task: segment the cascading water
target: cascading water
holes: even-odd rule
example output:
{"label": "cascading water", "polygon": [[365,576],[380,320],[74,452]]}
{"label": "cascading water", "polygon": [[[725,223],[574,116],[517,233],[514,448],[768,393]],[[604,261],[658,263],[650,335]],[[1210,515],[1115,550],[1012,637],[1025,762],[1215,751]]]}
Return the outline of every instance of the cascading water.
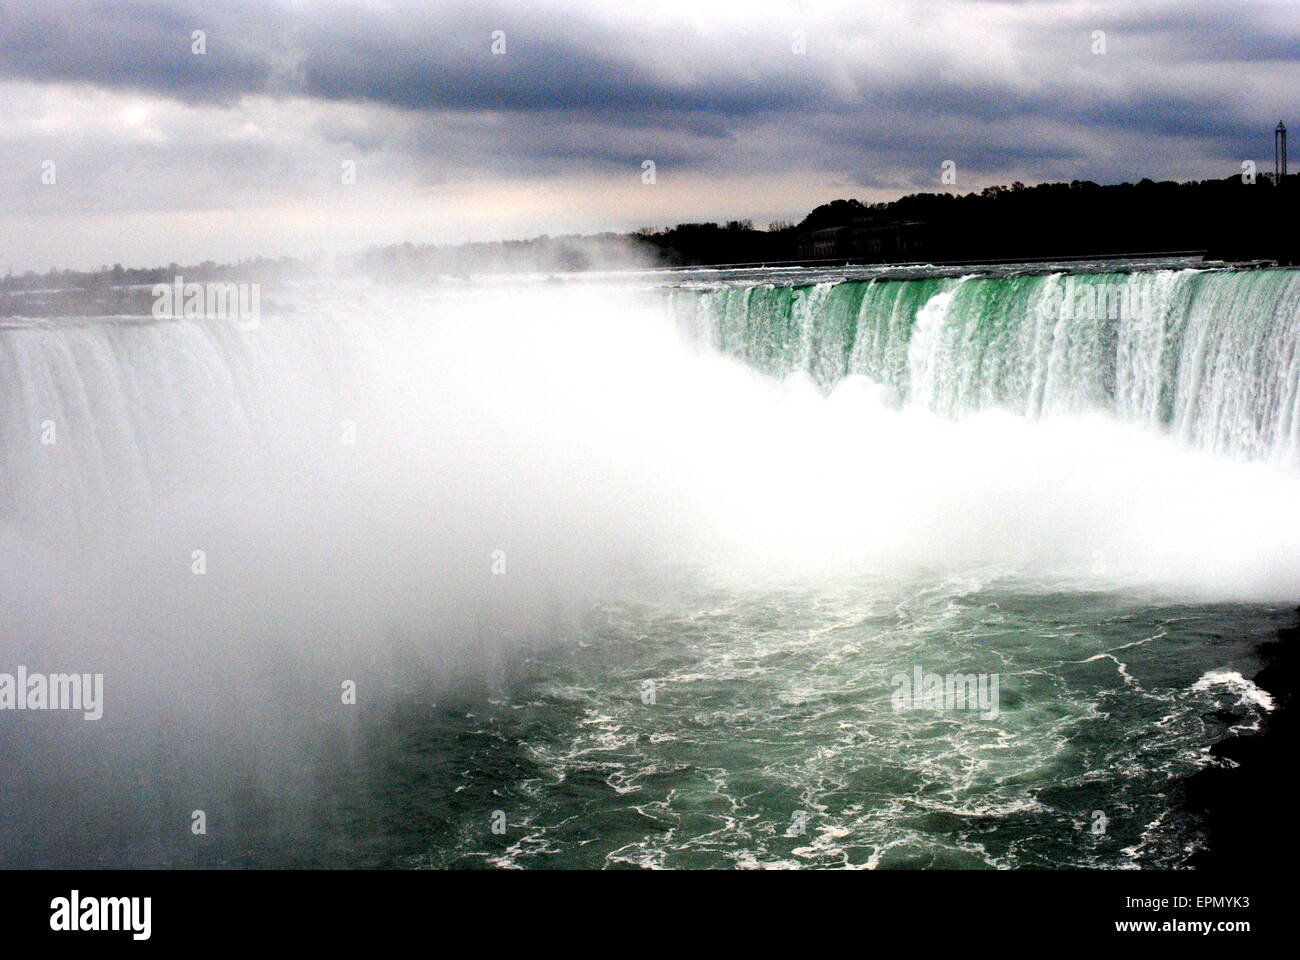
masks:
{"label": "cascading water", "polygon": [[1300,270],[1211,271],[1185,270],[1115,274],[825,282],[800,287],[754,286],[706,291],[676,290],[676,308],[697,336],[769,373],[780,376],[801,369],[825,388],[855,373],[892,388],[905,400],[952,417],[999,406],[1027,416],[1100,409],[1127,420],[1166,429],[1197,446],[1222,453],[1300,465]]}
{"label": "cascading water", "polygon": [[[1204,839],[1178,792],[1213,741],[1258,722],[1270,704],[1251,684],[1256,644],[1286,622],[1300,588],[1300,273],[1292,270],[1155,272],[854,280],[818,275],[649,288],[635,280],[314,296],[250,329],[220,320],[73,319],[0,323],[0,617],[0,669],[104,672],[104,720],[0,715],[0,755],[12,782],[0,804],[0,861],[10,865],[1071,866],[1179,866]],[[894,681],[916,672],[1000,677],[997,712],[899,710]],[[223,828],[196,846],[187,818],[200,805]],[[1098,809],[1111,825],[1101,837],[1087,828]],[[357,703],[340,701],[343,682],[356,682]]]}

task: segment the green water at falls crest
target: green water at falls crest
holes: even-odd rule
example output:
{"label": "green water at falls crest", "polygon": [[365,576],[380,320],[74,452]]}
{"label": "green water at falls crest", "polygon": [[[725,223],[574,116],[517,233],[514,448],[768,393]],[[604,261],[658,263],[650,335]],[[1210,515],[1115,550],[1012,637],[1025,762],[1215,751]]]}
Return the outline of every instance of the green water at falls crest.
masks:
{"label": "green water at falls crest", "polygon": [[998,406],[1028,416],[1098,410],[1165,429],[1202,449],[1294,465],[1300,462],[1300,270],[1221,271],[1182,270],[1108,274],[830,281],[791,288],[771,284],[700,291],[673,290],[675,315],[691,335],[774,376],[801,371],[827,389],[848,375],[860,375],[893,389],[900,399],[952,417]]}

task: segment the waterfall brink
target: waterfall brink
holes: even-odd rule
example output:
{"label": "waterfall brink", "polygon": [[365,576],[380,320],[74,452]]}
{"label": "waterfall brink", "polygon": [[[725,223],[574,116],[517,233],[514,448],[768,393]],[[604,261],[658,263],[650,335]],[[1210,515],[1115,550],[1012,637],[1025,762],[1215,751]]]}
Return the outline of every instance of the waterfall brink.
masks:
{"label": "waterfall brink", "polygon": [[1128,273],[846,281],[795,287],[764,285],[704,291],[681,289],[672,293],[678,321],[696,338],[777,377],[801,370],[825,389],[852,374],[892,388],[901,400],[952,417],[997,407],[1030,417],[1100,410],[1170,432],[1194,447],[1231,456],[1300,467],[1300,270],[1211,271],[1183,270]]}
{"label": "waterfall brink", "polygon": [[105,320],[48,322],[0,326],[0,520],[28,530],[79,524],[87,518],[116,514],[126,520],[156,504],[260,472],[268,461],[302,447],[291,440],[310,430],[322,436],[350,410],[349,389],[359,378],[339,372],[360,368],[365,353],[359,331],[345,322],[307,322],[247,331],[226,320],[143,321],[113,317]]}
{"label": "waterfall brink", "polygon": [[[350,300],[304,290],[293,313],[266,317],[253,329],[220,319],[11,321],[0,327],[0,554],[53,583],[94,561],[145,578],[189,574],[195,552],[237,563],[255,602],[282,602],[287,579],[309,609],[338,575],[385,584],[337,594],[355,612],[382,594],[386,619],[434,630],[435,612],[410,618],[404,603],[432,601],[420,578],[433,560],[466,578],[437,602],[470,611],[493,552],[508,546],[512,573],[491,588],[519,592],[529,618],[553,596],[584,596],[620,563],[694,563],[720,577],[797,576],[909,566],[971,568],[997,563],[1070,573],[1104,558],[1108,577],[1216,596],[1294,596],[1294,534],[1300,464],[1300,271],[1172,271],[855,281],[686,289],[600,283],[519,287],[491,283],[416,297],[394,290]],[[336,565],[313,582],[298,569],[305,557]]]}
{"label": "waterfall brink", "polygon": [[[747,285],[734,276],[694,290],[638,275],[548,283],[481,282],[351,290],[338,278],[294,288],[254,325],[224,319],[72,318],[0,322],[0,674],[102,676],[102,722],[26,710],[0,717],[0,865],[439,865],[898,866],[1179,866],[1197,837],[1168,790],[1248,708],[1241,666],[1300,597],[1300,470],[1296,468],[1299,272],[1267,270]],[[894,706],[892,677],[1001,675],[998,717],[954,709],[940,723]],[[795,803],[833,826],[773,852]],[[503,799],[539,843],[489,836],[486,817]],[[1079,834],[1100,790],[1125,814],[1105,838]],[[667,815],[685,814],[671,829],[626,813],[629,795]],[[221,825],[200,845],[186,827],[196,807]],[[778,833],[731,828],[742,805],[762,821]],[[752,743],[774,750],[756,787]],[[881,785],[870,805],[842,784]],[[610,787],[584,791],[576,818],[574,779]]]}

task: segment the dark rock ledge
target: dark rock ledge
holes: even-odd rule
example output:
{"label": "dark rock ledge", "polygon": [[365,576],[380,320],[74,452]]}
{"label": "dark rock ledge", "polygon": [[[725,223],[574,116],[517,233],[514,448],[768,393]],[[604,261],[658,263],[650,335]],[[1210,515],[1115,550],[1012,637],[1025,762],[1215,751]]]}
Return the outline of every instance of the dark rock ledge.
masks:
{"label": "dark rock ledge", "polygon": [[1294,791],[1299,775],[1294,696],[1300,647],[1300,623],[1280,630],[1276,639],[1263,644],[1258,652],[1266,664],[1252,680],[1272,697],[1276,707],[1262,719],[1259,731],[1231,737],[1212,746],[1211,756],[1234,762],[1237,766],[1215,764],[1199,771],[1184,782],[1187,806],[1200,818],[1208,836],[1208,846],[1192,855],[1185,865],[1202,870],[1228,871],[1247,870],[1254,872],[1265,863],[1294,863],[1297,850],[1299,808]]}

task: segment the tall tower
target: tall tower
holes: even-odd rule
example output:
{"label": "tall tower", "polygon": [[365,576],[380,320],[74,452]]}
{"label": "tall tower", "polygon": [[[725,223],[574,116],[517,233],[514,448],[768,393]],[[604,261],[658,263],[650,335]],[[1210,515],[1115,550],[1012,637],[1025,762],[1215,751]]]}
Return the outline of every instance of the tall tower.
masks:
{"label": "tall tower", "polygon": [[1287,131],[1283,122],[1280,120],[1275,130],[1275,162],[1274,183],[1279,185],[1287,174]]}

